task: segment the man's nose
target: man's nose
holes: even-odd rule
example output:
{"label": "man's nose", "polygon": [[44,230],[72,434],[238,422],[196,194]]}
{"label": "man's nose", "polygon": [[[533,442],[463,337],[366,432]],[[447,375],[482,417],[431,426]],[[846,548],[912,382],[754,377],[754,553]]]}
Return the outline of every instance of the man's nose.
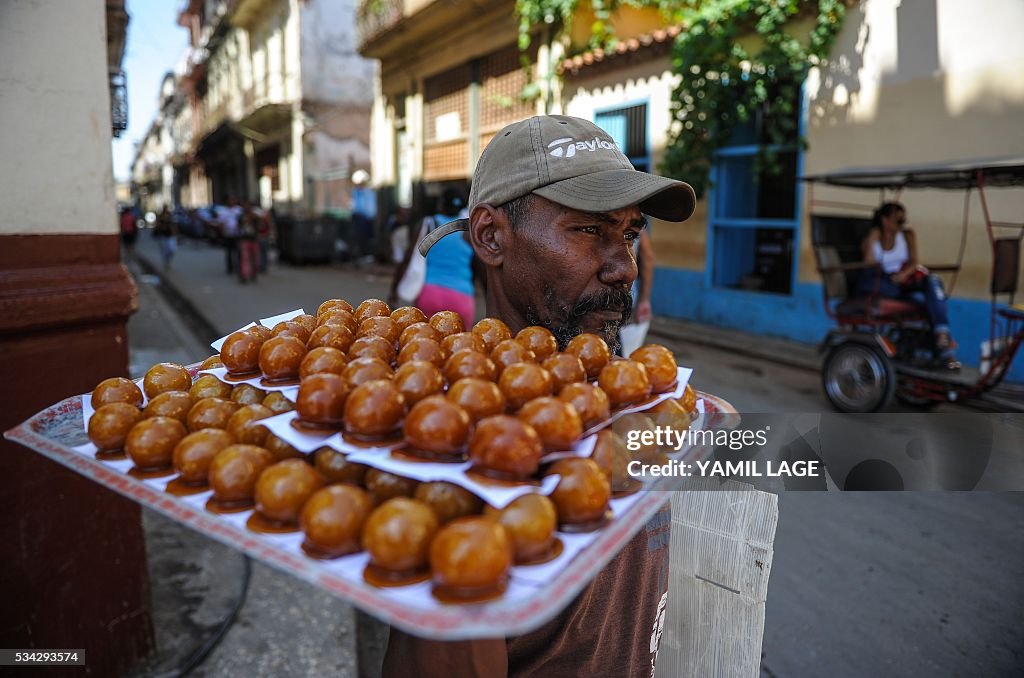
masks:
{"label": "man's nose", "polygon": [[623,243],[620,239],[618,242],[608,245],[605,250],[604,262],[598,273],[598,278],[601,283],[610,287],[631,287],[638,276],[638,268],[631,243]]}

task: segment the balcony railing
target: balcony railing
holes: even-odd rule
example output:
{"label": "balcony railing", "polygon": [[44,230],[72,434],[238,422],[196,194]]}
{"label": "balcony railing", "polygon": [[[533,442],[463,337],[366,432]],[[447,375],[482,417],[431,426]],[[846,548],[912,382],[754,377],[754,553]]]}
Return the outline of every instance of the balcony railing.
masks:
{"label": "balcony railing", "polygon": [[359,45],[363,45],[374,37],[395,24],[404,17],[404,0],[360,0],[357,9],[356,23],[357,27],[357,37]]}
{"label": "balcony railing", "polygon": [[125,72],[118,70],[109,73],[109,86],[111,106],[111,113],[112,133],[114,137],[119,137],[128,127],[128,104]]}

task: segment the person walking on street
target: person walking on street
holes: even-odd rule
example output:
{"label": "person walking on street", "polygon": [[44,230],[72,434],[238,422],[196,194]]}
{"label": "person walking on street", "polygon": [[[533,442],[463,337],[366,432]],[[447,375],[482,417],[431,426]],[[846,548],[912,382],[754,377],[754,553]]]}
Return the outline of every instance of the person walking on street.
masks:
{"label": "person walking on street", "polygon": [[[665,221],[682,222],[692,215],[696,197],[688,184],[635,170],[607,133],[591,122],[567,116],[539,116],[504,127],[487,146],[476,165],[469,202],[469,218],[454,220],[431,231],[417,248],[428,256],[446,241],[463,242],[462,232],[468,233],[470,249],[482,263],[486,277],[487,315],[504,321],[514,334],[530,325],[541,325],[553,332],[561,348],[581,332],[596,333],[615,349],[620,326],[630,316],[630,289],[639,272],[632,244],[646,227],[645,213]],[[670,512],[667,497],[657,513],[596,576],[564,611],[532,632],[520,636],[441,642],[422,639],[392,628],[383,666],[383,676],[610,676],[636,678],[654,675],[668,595]],[[564,151],[566,142],[579,149],[571,156]]]}
{"label": "person walking on street", "polygon": [[121,239],[128,259],[134,259],[135,253],[134,248],[138,233],[137,222],[137,216],[134,210],[131,206],[126,206],[121,211],[119,219],[119,223]]}
{"label": "person walking on street", "polygon": [[234,273],[238,257],[238,236],[239,222],[243,209],[238,203],[236,197],[232,195],[228,199],[227,206],[218,210],[217,217],[221,227],[221,233],[224,240],[226,265],[226,272],[230,275]]}
{"label": "person walking on street", "polygon": [[158,242],[162,261],[165,270],[169,269],[177,248],[177,240],[176,227],[171,213],[169,207],[165,205],[157,216],[154,228],[154,235]]}
{"label": "person walking on street", "polygon": [[269,250],[271,242],[274,240],[274,228],[275,226],[270,213],[258,206],[250,206],[255,219],[255,225],[259,248],[259,273],[264,274],[267,272],[269,263]]}

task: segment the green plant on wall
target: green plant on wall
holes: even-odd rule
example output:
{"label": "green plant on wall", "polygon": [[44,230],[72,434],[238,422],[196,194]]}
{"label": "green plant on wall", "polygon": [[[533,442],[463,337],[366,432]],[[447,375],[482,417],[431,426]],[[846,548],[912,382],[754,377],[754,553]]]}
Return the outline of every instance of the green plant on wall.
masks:
{"label": "green plant on wall", "polygon": [[[734,131],[758,116],[764,148],[757,160],[763,169],[774,171],[777,167],[773,151],[776,147],[799,142],[797,110],[802,85],[809,70],[826,59],[841,27],[846,10],[845,0],[591,0],[595,17],[589,47],[612,47],[616,41],[607,19],[614,10],[623,5],[657,8],[668,23],[684,26],[673,44],[671,62],[679,81],[672,94],[672,124],[660,172],[690,182],[700,196],[707,187],[716,151],[729,143]],[[538,24],[560,22],[564,28],[571,25],[579,0],[517,0],[521,49],[529,45],[531,29]],[[786,29],[796,18],[809,17],[812,27],[803,35],[790,34]]]}

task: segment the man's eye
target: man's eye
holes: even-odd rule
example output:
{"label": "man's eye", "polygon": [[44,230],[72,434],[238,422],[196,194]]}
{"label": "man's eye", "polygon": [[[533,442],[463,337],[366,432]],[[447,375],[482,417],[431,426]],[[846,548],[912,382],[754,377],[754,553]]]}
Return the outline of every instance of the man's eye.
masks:
{"label": "man's eye", "polygon": [[640,236],[640,232],[627,232],[625,235],[625,239],[630,242],[637,240]]}
{"label": "man's eye", "polygon": [[600,234],[601,230],[599,226],[585,226],[578,229],[582,232],[598,235]]}

